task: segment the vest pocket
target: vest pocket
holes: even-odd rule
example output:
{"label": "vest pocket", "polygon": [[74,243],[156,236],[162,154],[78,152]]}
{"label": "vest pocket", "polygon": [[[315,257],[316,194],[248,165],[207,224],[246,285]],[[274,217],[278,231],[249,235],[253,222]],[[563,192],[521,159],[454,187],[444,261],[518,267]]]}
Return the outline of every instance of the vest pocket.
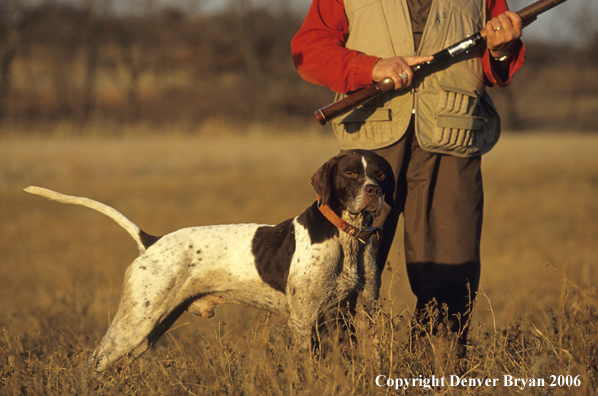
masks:
{"label": "vest pocket", "polygon": [[435,150],[446,150],[464,153],[476,146],[476,138],[477,132],[483,128],[487,121],[485,117],[474,116],[474,112],[478,102],[478,98],[475,91],[466,89],[463,87],[450,87],[443,84],[439,95],[437,111],[438,116],[434,130],[432,147],[431,148]]}
{"label": "vest pocket", "polygon": [[382,144],[386,143],[392,139],[392,129],[390,109],[384,108],[369,108],[365,107],[356,109],[334,121],[333,122],[334,131],[341,143],[341,148],[353,147],[370,148],[374,148]]}
{"label": "vest pocket", "polygon": [[454,115],[439,115],[435,132],[435,140],[439,148],[452,149],[463,147],[472,147],[476,145],[476,132],[480,130],[485,124],[487,120],[481,117],[473,117]]}

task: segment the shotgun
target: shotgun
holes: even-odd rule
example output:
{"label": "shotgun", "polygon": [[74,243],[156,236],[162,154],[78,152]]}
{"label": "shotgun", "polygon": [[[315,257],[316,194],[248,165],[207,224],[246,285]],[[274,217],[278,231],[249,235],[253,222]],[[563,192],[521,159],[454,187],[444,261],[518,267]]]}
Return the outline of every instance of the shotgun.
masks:
{"label": "shotgun", "polygon": [[[355,92],[336,102],[317,110],[315,113],[316,118],[321,125],[325,125],[329,120],[341,115],[394,88],[394,83],[392,79],[387,78],[369,87]],[[458,55],[471,50],[485,42],[486,38],[486,31],[483,29],[475,34],[432,55],[433,59],[429,62],[425,62],[413,67],[414,76],[420,76],[441,65],[445,64]],[[524,27],[535,21],[538,15],[562,3],[567,0],[540,0],[516,12],[523,21]]]}

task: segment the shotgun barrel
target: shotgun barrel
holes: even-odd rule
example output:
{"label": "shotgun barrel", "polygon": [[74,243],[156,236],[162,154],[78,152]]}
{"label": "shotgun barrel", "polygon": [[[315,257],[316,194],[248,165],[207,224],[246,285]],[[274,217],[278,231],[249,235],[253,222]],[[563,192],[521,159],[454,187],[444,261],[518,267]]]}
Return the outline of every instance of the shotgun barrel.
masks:
{"label": "shotgun barrel", "polygon": [[[315,113],[315,117],[321,125],[325,125],[329,121],[357,107],[394,88],[394,83],[392,79],[387,78],[371,86],[355,92],[336,102],[319,109]],[[422,63],[414,67],[413,70],[415,76],[420,76],[434,68],[447,63],[456,56],[464,52],[469,51],[485,42],[487,32],[483,29],[473,35],[434,54],[431,61]],[[524,27],[530,24],[536,19],[538,15],[549,10],[566,1],[567,0],[540,0],[516,12],[523,20]]]}

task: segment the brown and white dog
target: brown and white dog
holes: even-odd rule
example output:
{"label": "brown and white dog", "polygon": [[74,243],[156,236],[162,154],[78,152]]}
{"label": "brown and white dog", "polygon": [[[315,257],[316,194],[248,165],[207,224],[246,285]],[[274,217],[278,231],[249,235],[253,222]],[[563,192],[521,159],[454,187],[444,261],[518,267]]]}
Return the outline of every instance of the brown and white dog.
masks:
{"label": "brown and white dog", "polygon": [[381,209],[384,194],[392,195],[392,169],[383,158],[369,151],[355,150],[339,154],[324,164],[312,177],[312,184],[319,199],[298,216],[276,225],[241,224],[185,228],[160,237],[148,235],[115,209],[87,198],[68,196],[38,187],[29,187],[25,191],[61,202],[82,205],[99,211],[110,217],[129,232],[138,244],[141,254],[126,270],[121,300],[114,318],[102,340],[91,356],[90,363],[97,373],[127,355],[136,359],[159,339],[184,311],[208,318],[213,316],[215,305],[230,303],[258,308],[287,317],[298,347],[309,349],[312,329],[324,311],[338,303],[352,293],[358,292],[371,312],[375,309],[379,294],[380,276],[375,260],[370,235],[376,230],[368,227],[372,219]]}

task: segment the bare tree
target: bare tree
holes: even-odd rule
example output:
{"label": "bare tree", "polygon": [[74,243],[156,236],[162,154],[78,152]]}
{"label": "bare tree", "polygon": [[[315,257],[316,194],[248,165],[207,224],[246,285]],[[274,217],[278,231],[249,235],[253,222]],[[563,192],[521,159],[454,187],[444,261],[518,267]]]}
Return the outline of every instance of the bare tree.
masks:
{"label": "bare tree", "polygon": [[102,25],[103,19],[111,4],[110,0],[86,0],[85,6],[86,16],[85,48],[86,52],[85,67],[85,74],[83,86],[84,103],[83,120],[87,121],[98,116],[100,111],[98,93],[98,77],[100,69],[100,56],[102,33]]}
{"label": "bare tree", "polygon": [[25,14],[18,1],[19,0],[5,0],[0,2],[0,121],[4,121],[8,112],[9,98],[11,87],[11,69],[18,45],[21,27],[24,25],[25,18]]}
{"label": "bare tree", "polygon": [[114,37],[120,51],[120,58],[116,61],[119,63],[114,65],[116,69],[120,70],[119,76],[124,76],[126,95],[125,118],[130,121],[137,121],[140,115],[139,102],[139,87],[142,74],[151,66],[150,51],[145,44],[144,39],[140,38],[137,31],[138,25],[129,20],[117,20],[115,26]]}
{"label": "bare tree", "polygon": [[[580,2],[575,12],[569,17],[571,26],[576,30],[576,37],[580,37],[579,42],[584,48],[578,52],[578,56],[571,63],[570,68],[576,70],[575,77],[571,79],[569,87],[568,98],[567,125],[578,128],[585,128],[584,102],[589,97],[596,96],[596,85],[590,82],[595,81],[596,50],[598,46],[594,40],[598,39],[598,29],[595,22],[595,15],[596,5],[591,2]],[[595,114],[598,109],[593,109],[589,115]]]}

